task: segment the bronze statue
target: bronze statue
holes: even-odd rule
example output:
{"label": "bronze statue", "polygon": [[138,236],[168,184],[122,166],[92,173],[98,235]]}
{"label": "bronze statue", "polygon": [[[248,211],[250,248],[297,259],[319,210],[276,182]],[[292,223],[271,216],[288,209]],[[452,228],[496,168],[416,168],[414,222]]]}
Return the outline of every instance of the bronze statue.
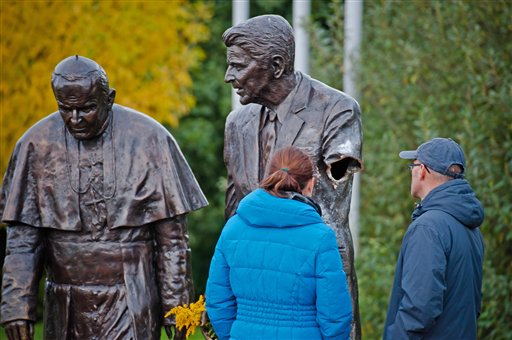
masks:
{"label": "bronze statue", "polygon": [[274,15],[265,15],[252,18],[225,31],[223,37],[227,50],[227,69],[224,82],[230,83],[240,97],[242,107],[230,113],[226,121],[225,132],[224,158],[228,173],[228,183],[226,197],[226,219],[234,214],[240,200],[257,187],[265,172],[274,151],[293,144],[307,152],[314,162],[317,179],[313,194],[314,199],[322,208],[324,220],[336,233],[352,299],[354,320],[351,335],[353,339],[360,339],[357,280],[354,268],[353,244],[348,221],[353,174],[362,169],[362,129],[359,105],[353,98],[299,72],[294,71],[294,61],[295,47],[293,29],[284,18]]}
{"label": "bronze statue", "polygon": [[114,104],[115,90],[109,88],[108,79],[102,67],[92,60],[79,56],[65,58],[56,67],[52,76],[52,86],[59,109],[40,121],[25,133],[17,143],[6,171],[0,196],[0,215],[7,226],[7,243],[2,286],[1,320],[9,339],[32,339],[39,282],[44,268],[46,272],[44,327],[45,339],[159,339],[162,324],[169,335],[174,331],[174,339],[184,338],[184,333],[176,331],[173,320],[162,317],[171,307],[190,302],[192,291],[189,244],[185,217],[187,213],[207,205],[207,201],[173,137],[156,121],[137,111]]}

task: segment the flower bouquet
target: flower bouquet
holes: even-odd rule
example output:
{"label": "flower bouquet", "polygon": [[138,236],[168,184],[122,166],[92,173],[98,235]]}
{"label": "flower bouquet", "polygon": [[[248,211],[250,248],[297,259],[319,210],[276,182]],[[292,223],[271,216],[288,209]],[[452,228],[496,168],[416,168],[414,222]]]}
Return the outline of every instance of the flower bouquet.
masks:
{"label": "flower bouquet", "polygon": [[175,314],[176,322],[176,328],[181,331],[184,327],[187,331],[186,334],[186,338],[195,333],[196,327],[199,326],[202,333],[206,340],[219,340],[215,333],[206,313],[205,302],[203,295],[200,295],[198,301],[194,302],[189,305],[186,304],[172,308],[165,316],[165,318]]}

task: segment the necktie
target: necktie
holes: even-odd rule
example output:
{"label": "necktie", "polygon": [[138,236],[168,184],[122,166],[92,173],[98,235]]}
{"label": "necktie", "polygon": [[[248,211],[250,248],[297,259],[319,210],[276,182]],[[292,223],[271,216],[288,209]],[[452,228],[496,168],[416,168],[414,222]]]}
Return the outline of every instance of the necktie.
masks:
{"label": "necktie", "polygon": [[269,109],[266,109],[266,119],[260,134],[260,178],[264,178],[266,175],[266,170],[272,157],[273,151],[275,145],[276,137],[277,119],[277,114],[273,111]]}

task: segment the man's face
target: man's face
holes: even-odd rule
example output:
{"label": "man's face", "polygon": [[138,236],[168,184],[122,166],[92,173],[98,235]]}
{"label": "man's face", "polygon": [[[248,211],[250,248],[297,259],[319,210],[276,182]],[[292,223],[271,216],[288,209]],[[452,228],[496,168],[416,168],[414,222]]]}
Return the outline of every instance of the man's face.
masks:
{"label": "man's face", "polygon": [[265,102],[266,93],[268,93],[268,86],[273,78],[271,70],[266,67],[261,62],[254,59],[240,47],[234,45],[227,48],[227,61],[228,65],[225,76],[225,82],[230,83],[240,97],[241,104],[245,105],[249,103],[257,103],[261,104]]}
{"label": "man's face", "polygon": [[55,85],[54,92],[58,105],[61,116],[68,130],[76,139],[81,140],[91,139],[98,136],[104,127],[113,103],[113,94],[107,97],[97,85],[93,84],[91,79],[85,79],[71,82],[61,79]]}

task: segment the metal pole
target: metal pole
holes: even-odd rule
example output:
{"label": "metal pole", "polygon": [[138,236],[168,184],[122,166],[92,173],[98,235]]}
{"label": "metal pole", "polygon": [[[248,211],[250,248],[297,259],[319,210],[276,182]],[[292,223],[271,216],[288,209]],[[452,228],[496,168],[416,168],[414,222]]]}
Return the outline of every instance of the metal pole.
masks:
{"label": "metal pole", "polygon": [[309,39],[306,28],[307,21],[309,17],[311,9],[310,0],[293,0],[293,23],[295,38],[295,70],[297,70],[307,74],[309,71]]}
{"label": "metal pole", "polygon": [[[362,24],[363,0],[346,0],[344,4],[344,68],[345,72],[343,76],[343,87],[345,92],[357,99],[359,95],[356,82],[357,80],[357,68],[359,64],[359,56],[362,33]],[[359,250],[359,232],[360,210],[360,174],[356,173],[354,176],[351,203],[349,217],[349,222],[353,240],[355,257]]]}
{"label": "metal pole", "polygon": [[[250,0],[232,0],[232,25],[234,26],[247,20],[249,17]],[[232,99],[232,111],[241,106],[238,95],[236,94],[236,90],[232,89],[231,95]]]}

